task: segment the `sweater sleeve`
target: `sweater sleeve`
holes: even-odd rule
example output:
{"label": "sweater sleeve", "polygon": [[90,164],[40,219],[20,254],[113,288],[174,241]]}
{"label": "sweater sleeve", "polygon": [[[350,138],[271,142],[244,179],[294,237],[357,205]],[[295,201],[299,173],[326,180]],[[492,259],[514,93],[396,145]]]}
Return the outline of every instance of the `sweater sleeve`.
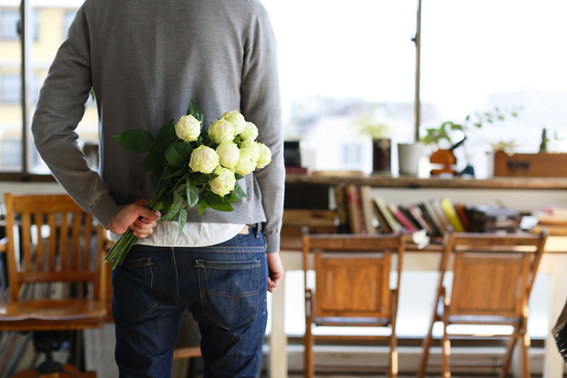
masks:
{"label": "sweater sleeve", "polygon": [[32,122],[32,131],[36,148],[56,179],[81,208],[93,214],[106,228],[120,208],[111,197],[100,175],[90,169],[83,153],[77,143],[78,136],[75,130],[83,116],[91,87],[90,48],[87,25],[84,8],[80,8],[70,28],[66,39],[60,47],[50,68],[46,79],[41,89],[39,98]]}
{"label": "sweater sleeve", "polygon": [[255,26],[251,29],[249,41],[245,48],[245,52],[241,91],[242,95],[241,106],[246,119],[256,124],[259,130],[258,142],[268,145],[272,153],[272,160],[270,164],[254,173],[262,194],[262,204],[267,218],[263,230],[267,241],[268,253],[278,252],[280,247],[280,237],[282,222],[284,196],[285,174],[283,155],[283,130],[281,120],[281,106],[277,62],[277,48],[275,36],[268,15],[264,14],[257,18]]}

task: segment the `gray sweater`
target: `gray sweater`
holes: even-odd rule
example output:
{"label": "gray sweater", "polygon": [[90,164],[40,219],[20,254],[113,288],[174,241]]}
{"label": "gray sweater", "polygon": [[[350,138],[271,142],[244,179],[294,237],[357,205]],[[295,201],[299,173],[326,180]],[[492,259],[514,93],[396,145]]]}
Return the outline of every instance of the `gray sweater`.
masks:
{"label": "gray sweater", "polygon": [[[258,0],[87,0],[79,10],[64,42],[57,53],[41,91],[32,125],[32,129],[37,149],[55,177],[78,204],[107,226],[122,205],[143,198],[151,198],[155,189],[140,168],[144,156],[126,150],[111,138],[131,128],[143,128],[154,134],[166,122],[185,114],[192,98],[203,111],[205,129],[227,110],[238,110],[259,128],[258,141],[267,145],[273,153],[272,163],[238,181],[249,197],[235,204],[233,212],[219,212],[207,208],[200,217],[193,208],[187,221],[215,223],[263,223],[269,252],[278,252],[279,246],[285,173],[283,162],[283,134],[277,70],[276,42],[268,15]],[[91,86],[95,92],[99,117],[100,153],[100,174],[90,170],[77,142],[76,128],[83,115]]]}

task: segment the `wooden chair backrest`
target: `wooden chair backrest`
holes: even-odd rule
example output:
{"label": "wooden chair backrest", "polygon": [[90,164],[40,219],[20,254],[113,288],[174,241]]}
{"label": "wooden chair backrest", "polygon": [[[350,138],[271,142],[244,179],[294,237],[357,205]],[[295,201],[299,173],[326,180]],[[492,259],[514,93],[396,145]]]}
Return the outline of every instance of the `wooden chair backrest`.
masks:
{"label": "wooden chair backrest", "polygon": [[404,235],[372,235],[316,234],[318,235],[303,235],[303,252],[305,277],[307,274],[309,253],[314,252],[315,260],[314,266],[316,279],[316,286],[313,292],[314,303],[313,314],[315,318],[333,317],[354,318],[366,317],[371,318],[388,318],[392,315],[390,282],[391,262],[392,254],[398,254],[397,265],[398,277],[395,288],[399,287],[401,267],[405,245]]}
{"label": "wooden chair backrest", "polygon": [[497,317],[506,318],[521,317],[530,294],[544,249],[547,234],[538,235],[532,234],[492,234],[470,233],[449,233],[446,242],[443,259],[445,266],[443,275],[451,253],[454,257],[451,299],[447,315]]}
{"label": "wooden chair backrest", "polygon": [[[101,268],[105,238],[105,230],[92,216],[83,210],[66,194],[21,194],[5,193],[6,213],[6,233],[8,241],[7,256],[9,282],[11,301],[15,302],[31,298],[25,289],[35,291],[41,286],[42,298],[49,298],[48,290],[54,290],[54,283],[70,284],[72,297],[87,297],[95,299],[103,299],[105,295],[100,282],[104,279],[104,272]],[[50,283],[49,285],[37,286],[34,285]]]}

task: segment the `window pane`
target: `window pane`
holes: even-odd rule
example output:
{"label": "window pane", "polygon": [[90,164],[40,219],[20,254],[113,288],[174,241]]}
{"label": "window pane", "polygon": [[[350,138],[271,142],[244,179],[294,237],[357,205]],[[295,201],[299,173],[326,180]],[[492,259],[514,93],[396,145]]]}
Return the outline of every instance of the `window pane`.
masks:
{"label": "window pane", "polygon": [[17,7],[9,7],[0,5],[0,171],[22,171],[22,165],[22,114],[20,101],[21,97],[21,54],[19,38],[17,31],[17,22],[19,18],[19,11]]}
{"label": "window pane", "polygon": [[[294,0],[265,0],[278,41],[280,78],[284,108],[284,123],[287,138],[301,138],[301,146],[303,165],[316,170],[347,170],[356,169],[368,172],[372,170],[370,138],[359,134],[352,124],[366,115],[390,126],[393,139],[400,142],[413,140],[413,108],[415,65],[415,47],[411,39],[415,33],[416,15],[416,2],[390,0],[386,1],[360,0],[345,1],[313,0],[306,1]],[[351,147],[360,145],[360,149],[354,156],[350,151]]]}
{"label": "window pane", "polygon": [[[543,128],[547,128],[548,137],[554,138],[556,131],[563,141],[550,141],[550,148],[559,151],[567,151],[567,77],[565,73],[566,59],[563,46],[563,16],[567,10],[567,3],[562,0],[495,1],[483,0],[424,0],[423,5],[422,38],[421,97],[427,111],[422,115],[422,137],[427,127],[437,127],[443,122],[449,120],[458,123],[464,122],[466,115],[475,112],[493,112],[497,106],[504,114],[505,120],[483,125],[480,129],[473,127],[467,134],[466,150],[462,148],[455,149],[461,169],[466,163],[465,153],[470,154],[469,161],[474,165],[478,178],[486,174],[488,162],[486,152],[491,150],[490,143],[513,142],[517,145],[516,152],[538,152]],[[509,116],[511,109],[520,108],[517,119]],[[455,135],[453,143],[460,139],[463,135]]]}
{"label": "window pane", "polygon": [[20,37],[17,32],[17,23],[20,17],[19,15],[19,11],[16,7],[12,9],[2,9],[0,12],[0,39],[5,40],[16,40]]}
{"label": "window pane", "polygon": [[[55,56],[57,50],[64,39],[78,7],[83,1],[69,1],[65,3],[53,0],[44,2],[39,6],[35,6],[33,10],[41,27],[39,36],[37,40],[33,45],[32,52],[31,67],[33,75],[37,78],[37,85],[33,93],[38,92],[47,74],[49,66]],[[79,136],[79,145],[82,147],[86,145],[90,147],[93,145],[98,145],[98,121],[96,109],[94,105],[94,101],[90,100],[87,105],[84,117],[77,129]],[[32,152],[29,158],[29,171],[35,173],[47,173],[49,172],[32,145]],[[34,104],[37,99],[37,94],[34,98]]]}

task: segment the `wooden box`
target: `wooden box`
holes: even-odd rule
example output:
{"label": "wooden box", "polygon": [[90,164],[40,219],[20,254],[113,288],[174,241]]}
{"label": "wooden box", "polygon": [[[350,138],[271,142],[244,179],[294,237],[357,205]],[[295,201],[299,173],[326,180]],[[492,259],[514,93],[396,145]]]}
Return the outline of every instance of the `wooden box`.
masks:
{"label": "wooden box", "polygon": [[494,177],[502,176],[511,177],[567,177],[567,153],[538,153],[534,154],[520,153],[509,155],[503,152],[496,152],[494,156]]}

